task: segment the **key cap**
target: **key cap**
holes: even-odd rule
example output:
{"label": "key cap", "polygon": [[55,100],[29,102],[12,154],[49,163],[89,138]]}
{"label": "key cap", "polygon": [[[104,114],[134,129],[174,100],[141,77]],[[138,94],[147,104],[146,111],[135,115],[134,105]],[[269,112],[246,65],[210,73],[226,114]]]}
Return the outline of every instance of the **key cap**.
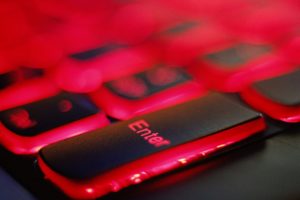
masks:
{"label": "key cap", "polygon": [[177,67],[169,67],[165,65],[161,65],[137,74],[120,78],[106,83],[98,90],[91,95],[93,99],[104,111],[104,112],[113,117],[119,119],[128,119],[134,116],[150,112],[173,105],[198,97],[204,95],[206,92],[205,86],[201,82],[197,82],[188,72],[186,69]]}
{"label": "key cap", "polygon": [[[67,93],[56,93],[58,94],[48,96],[41,99],[36,97],[29,100],[14,102],[10,105],[7,103],[1,106],[0,113],[0,130],[1,134],[0,139],[0,143],[7,149],[16,154],[35,154],[39,149],[48,144],[92,130],[107,125],[108,121],[104,113],[100,110],[85,96]],[[13,99],[18,95],[18,93],[14,93]]]}
{"label": "key cap", "polygon": [[142,71],[146,68],[150,68],[156,59],[156,54],[151,47],[137,47],[131,48],[121,47],[117,45],[107,45],[100,46],[98,55],[89,59],[80,59],[68,58],[55,68],[48,71],[48,73],[53,80],[60,88],[73,92],[90,92],[98,89],[103,82],[119,78],[119,77]]}
{"label": "key cap", "polygon": [[286,71],[294,67],[288,64],[285,59],[278,55],[276,55],[275,49],[271,45],[264,43],[236,42],[230,42],[222,45],[216,46],[214,50],[202,56],[202,60],[197,65],[198,71],[197,75],[206,82],[213,88],[225,92],[236,92],[241,90],[254,81],[264,79]]}
{"label": "key cap", "polygon": [[111,126],[60,142],[49,146],[41,150],[38,160],[39,165],[46,177],[72,198],[96,198],[111,192],[117,191],[132,184],[136,184],[151,177],[161,174],[207,156],[227,146],[252,136],[265,128],[264,120],[260,114],[231,100],[219,94],[211,94],[205,97],[129,120],[117,123]]}
{"label": "key cap", "polygon": [[300,81],[300,70],[295,70],[295,71],[279,76],[257,82],[252,85],[241,93],[242,98],[253,107],[278,120],[291,123],[295,123],[300,122],[300,93],[298,88]]}
{"label": "key cap", "polygon": [[60,89],[58,88],[48,80],[44,78],[36,78],[34,79],[21,81],[6,88],[0,91],[0,110],[3,110],[34,102],[48,97],[53,96],[59,93]]}

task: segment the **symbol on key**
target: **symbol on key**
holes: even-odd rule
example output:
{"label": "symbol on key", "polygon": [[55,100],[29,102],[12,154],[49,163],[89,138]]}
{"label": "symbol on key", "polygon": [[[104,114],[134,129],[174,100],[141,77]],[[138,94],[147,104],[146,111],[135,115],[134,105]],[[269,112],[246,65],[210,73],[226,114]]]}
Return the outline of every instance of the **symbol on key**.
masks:
{"label": "symbol on key", "polygon": [[72,108],[73,106],[71,101],[64,99],[65,100],[61,100],[59,103],[59,105],[58,105],[61,112],[69,112]]}
{"label": "symbol on key", "polygon": [[167,85],[174,83],[182,78],[180,71],[177,69],[175,69],[170,67],[166,68],[157,68],[149,71],[146,75],[147,75],[147,79],[151,82],[151,84],[158,86],[162,86]]}
{"label": "symbol on key", "polygon": [[[34,154],[48,144],[90,131],[107,125],[109,122],[105,115],[86,95],[74,94],[52,90],[51,87],[43,87],[49,84],[40,80],[30,80],[23,84],[1,91],[0,108],[0,143],[11,152],[18,154]],[[24,98],[14,98],[26,96]]]}
{"label": "symbol on key", "polygon": [[30,128],[36,125],[37,123],[36,121],[31,119],[28,111],[24,109],[19,109],[12,111],[12,112],[9,116],[9,120],[17,127],[23,129],[25,129]]}

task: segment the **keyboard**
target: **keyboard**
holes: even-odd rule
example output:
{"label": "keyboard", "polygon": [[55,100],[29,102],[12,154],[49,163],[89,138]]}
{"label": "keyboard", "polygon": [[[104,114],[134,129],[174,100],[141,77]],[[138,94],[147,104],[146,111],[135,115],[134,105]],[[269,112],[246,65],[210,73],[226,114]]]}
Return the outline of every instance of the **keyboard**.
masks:
{"label": "keyboard", "polygon": [[[14,0],[0,2],[0,28],[0,166],[10,175],[36,199],[97,199],[114,198],[111,193],[122,194],[123,190],[136,193],[140,184],[159,183],[157,178],[196,169],[200,172],[212,162],[218,162],[226,157],[256,146],[267,139],[287,130],[298,130],[300,121],[300,94],[298,87],[300,80],[300,4],[294,0],[284,1],[244,1],[238,0],[205,2],[189,0],[133,1],[57,1],[53,0],[35,1]],[[12,180],[6,179],[10,188]],[[18,198],[25,195],[23,189]]]}

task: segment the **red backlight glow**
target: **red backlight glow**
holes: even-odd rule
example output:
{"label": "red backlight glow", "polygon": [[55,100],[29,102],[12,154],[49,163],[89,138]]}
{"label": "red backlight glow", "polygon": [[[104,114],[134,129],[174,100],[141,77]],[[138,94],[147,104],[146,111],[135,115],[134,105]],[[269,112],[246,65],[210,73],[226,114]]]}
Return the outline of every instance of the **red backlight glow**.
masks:
{"label": "red backlight glow", "polygon": [[150,178],[180,167],[188,163],[203,159],[210,154],[219,151],[228,145],[233,144],[249,137],[255,133],[262,131],[265,127],[264,119],[260,118],[246,124],[243,124],[231,129],[225,130],[219,133],[208,136],[198,140],[156,153],[146,157],[124,165],[120,167],[111,170],[105,173],[88,180],[82,180],[78,181],[69,179],[52,170],[43,160],[40,156],[38,160],[39,165],[49,180],[55,184],[68,195],[74,198],[84,199],[88,199],[102,196],[110,192],[114,192],[131,185],[139,183]]}

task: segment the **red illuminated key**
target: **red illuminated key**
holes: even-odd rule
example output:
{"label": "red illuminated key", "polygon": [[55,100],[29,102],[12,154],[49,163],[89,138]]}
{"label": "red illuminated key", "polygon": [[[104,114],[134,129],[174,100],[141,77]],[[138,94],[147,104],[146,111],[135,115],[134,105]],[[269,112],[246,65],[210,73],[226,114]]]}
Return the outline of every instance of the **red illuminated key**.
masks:
{"label": "red illuminated key", "polygon": [[246,43],[242,42],[230,43],[229,43],[218,46],[212,51],[203,56],[197,66],[198,70],[198,74],[201,79],[206,80],[212,87],[222,91],[231,92],[235,92],[240,90],[254,81],[273,76],[286,71],[293,67],[287,64],[286,60],[279,56],[275,55],[275,51],[273,47],[267,44]]}
{"label": "red illuminated key", "polygon": [[156,110],[183,102],[196,97],[203,95],[206,91],[205,87],[200,83],[196,82],[193,78],[185,69],[181,68],[163,66],[159,66],[146,71],[129,76],[120,78],[112,81],[107,82],[97,91],[91,95],[97,104],[104,109],[107,114],[115,118],[122,119],[127,119],[132,117],[138,115]]}
{"label": "red illuminated key", "polygon": [[17,84],[1,91],[0,110],[0,143],[6,148],[16,154],[34,154],[41,148],[51,143],[84,133],[91,130],[101,127],[109,123],[104,114],[90,101],[88,97],[76,94],[62,93],[45,80],[39,79],[25,81],[20,84]]}
{"label": "red illuminated key", "polygon": [[279,76],[261,81],[255,83],[241,93],[244,100],[252,106],[257,109],[278,120],[291,123],[295,123],[300,122],[300,96],[299,87],[300,81],[300,69],[292,72]]}
{"label": "red illuminated key", "polygon": [[12,85],[0,91],[0,110],[4,110],[6,109],[15,107],[29,103],[58,94],[60,90],[53,84],[48,80],[44,78],[37,78],[35,79],[22,81]]}
{"label": "red illuminated key", "polygon": [[[49,71],[50,75],[58,86],[68,91],[77,92],[88,92],[96,90],[104,82],[141,71],[152,66],[156,58],[155,53],[151,48],[143,47],[126,48],[115,45],[110,45],[108,44],[89,52],[76,55],[65,60],[53,70]],[[89,53],[96,53],[93,57],[88,56]],[[84,59],[87,55],[88,59]]]}
{"label": "red illuminated key", "polygon": [[51,145],[41,150],[38,160],[39,165],[46,177],[72,198],[81,199],[93,199],[143,181],[150,178],[207,157],[211,154],[247,138],[265,129],[265,124],[260,114],[233,101],[219,94],[211,94],[205,97],[156,112],[114,124],[114,125]]}

